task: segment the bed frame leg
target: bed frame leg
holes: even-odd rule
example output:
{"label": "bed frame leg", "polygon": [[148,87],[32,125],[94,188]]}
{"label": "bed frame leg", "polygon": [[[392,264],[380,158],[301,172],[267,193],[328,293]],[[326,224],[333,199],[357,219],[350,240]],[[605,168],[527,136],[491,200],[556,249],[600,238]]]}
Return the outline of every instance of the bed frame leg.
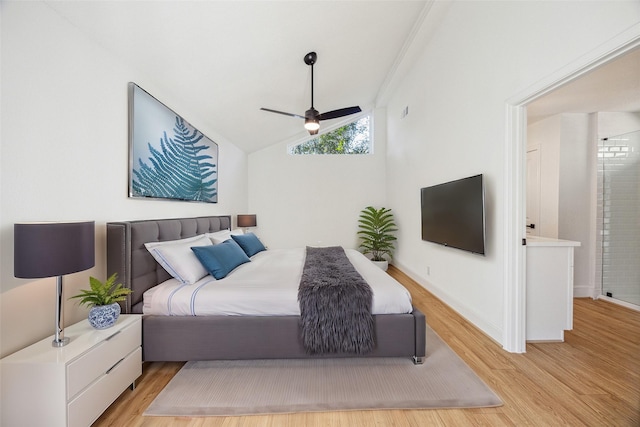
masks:
{"label": "bed frame leg", "polygon": [[420,365],[424,363],[425,359],[425,357],[413,356],[413,363],[416,365]]}

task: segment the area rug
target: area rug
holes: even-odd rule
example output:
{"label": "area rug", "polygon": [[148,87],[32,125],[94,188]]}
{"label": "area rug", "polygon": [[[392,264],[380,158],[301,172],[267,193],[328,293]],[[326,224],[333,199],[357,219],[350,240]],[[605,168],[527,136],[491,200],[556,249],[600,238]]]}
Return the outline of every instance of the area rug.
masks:
{"label": "area rug", "polygon": [[149,406],[143,415],[150,416],[225,416],[328,411],[435,408],[459,408],[490,407],[503,405],[500,399],[427,325],[427,356],[423,365],[414,365],[409,358],[360,358],[227,361],[202,361],[186,363]]}

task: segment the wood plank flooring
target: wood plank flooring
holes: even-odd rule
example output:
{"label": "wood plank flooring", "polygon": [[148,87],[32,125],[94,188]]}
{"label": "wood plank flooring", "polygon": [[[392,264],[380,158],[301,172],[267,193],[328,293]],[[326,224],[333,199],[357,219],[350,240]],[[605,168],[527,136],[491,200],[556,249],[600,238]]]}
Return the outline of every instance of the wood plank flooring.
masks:
{"label": "wood plank flooring", "polygon": [[255,426],[273,427],[390,426],[559,426],[640,426],[640,313],[608,302],[576,298],[574,305],[574,330],[565,332],[565,343],[528,343],[526,354],[508,354],[497,344],[403,273],[391,266],[388,272],[406,286],[412,294],[414,305],[425,313],[428,323],[453,350],[503,399],[504,405],[498,408],[429,410],[359,411],[234,417],[143,417],[142,413],[183,364],[179,363],[145,363],[136,390],[126,390],[93,426],[112,426],[248,427]]}

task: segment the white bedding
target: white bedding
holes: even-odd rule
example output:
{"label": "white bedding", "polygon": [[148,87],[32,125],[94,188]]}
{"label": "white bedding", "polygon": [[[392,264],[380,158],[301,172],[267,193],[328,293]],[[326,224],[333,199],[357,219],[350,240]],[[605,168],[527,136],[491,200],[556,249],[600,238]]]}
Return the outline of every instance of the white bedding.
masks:
{"label": "white bedding", "polygon": [[[223,279],[217,280],[208,275],[194,284],[186,285],[175,279],[171,279],[145,292],[143,314],[183,316],[236,315],[270,316],[277,315],[300,315],[297,294],[305,256],[305,248],[296,249],[274,249],[261,252],[252,257],[251,261],[240,266]],[[373,299],[372,314],[387,314],[410,313],[412,309],[410,294],[401,284],[373,264],[357,250],[345,249],[346,254],[357,270],[373,289]]]}

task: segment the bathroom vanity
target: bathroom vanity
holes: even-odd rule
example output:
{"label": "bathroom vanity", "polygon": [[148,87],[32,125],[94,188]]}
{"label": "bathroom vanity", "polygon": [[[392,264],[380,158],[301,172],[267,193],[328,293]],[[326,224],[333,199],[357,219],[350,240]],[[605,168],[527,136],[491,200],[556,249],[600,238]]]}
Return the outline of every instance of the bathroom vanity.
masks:
{"label": "bathroom vanity", "polygon": [[574,248],[580,246],[580,242],[571,241],[535,236],[527,236],[526,263],[526,341],[564,341],[564,331],[573,329],[573,288]]}

